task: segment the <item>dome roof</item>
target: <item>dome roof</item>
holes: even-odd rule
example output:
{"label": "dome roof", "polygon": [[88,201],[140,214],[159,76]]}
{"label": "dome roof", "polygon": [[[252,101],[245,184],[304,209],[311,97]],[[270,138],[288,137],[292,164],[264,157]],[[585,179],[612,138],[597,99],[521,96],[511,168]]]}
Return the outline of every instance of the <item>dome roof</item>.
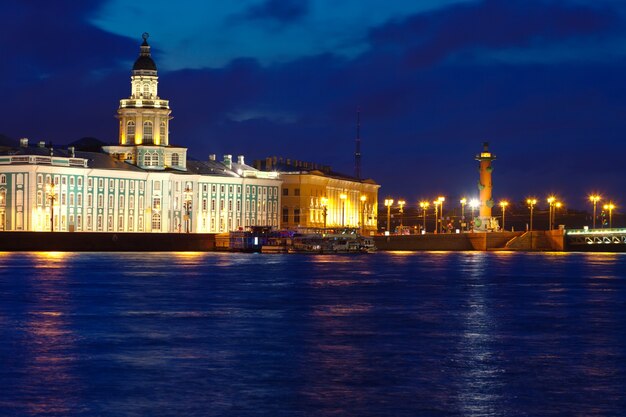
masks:
{"label": "dome roof", "polygon": [[133,70],[146,70],[157,71],[157,68],[155,63],[151,57],[152,56],[143,56],[143,55],[138,57],[133,66]]}
{"label": "dome roof", "polygon": [[147,41],[149,34],[147,33],[142,34],[143,42],[140,48],[140,55],[133,65],[133,71],[143,70],[152,71],[157,71],[156,65],[151,56],[150,47]]}

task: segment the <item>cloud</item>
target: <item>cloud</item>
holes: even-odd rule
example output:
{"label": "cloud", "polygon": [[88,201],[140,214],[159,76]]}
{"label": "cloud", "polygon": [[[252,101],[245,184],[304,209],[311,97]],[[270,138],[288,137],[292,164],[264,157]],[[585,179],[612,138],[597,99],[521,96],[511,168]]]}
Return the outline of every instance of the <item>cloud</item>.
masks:
{"label": "cloud", "polygon": [[231,60],[243,57],[250,57],[265,65],[288,62],[302,57],[330,53],[353,57],[367,49],[367,33],[370,28],[380,25],[391,19],[400,18],[407,15],[478,0],[396,0],[382,4],[379,0],[282,0],[248,0],[213,2],[200,1],[174,2],[167,0],[151,0],[150,7],[141,7],[125,0],[109,0],[91,14],[90,21],[102,30],[135,39],[137,32],[149,31],[165,53],[160,69],[170,70],[226,66]]}
{"label": "cloud", "polygon": [[288,24],[292,23],[303,18],[308,13],[309,7],[308,1],[304,0],[265,0],[263,3],[252,5],[244,12],[244,16],[249,19],[273,20]]}
{"label": "cloud", "polygon": [[452,56],[464,53],[460,59],[467,60],[474,53],[478,55],[484,51],[520,49],[543,47],[553,47],[553,43],[569,40],[592,39],[605,42],[607,36],[616,34],[622,23],[618,13],[613,9],[580,4],[568,4],[564,2],[547,2],[505,1],[487,0],[480,3],[464,4],[444,9],[414,15],[401,20],[397,20],[372,30],[369,36],[372,47],[378,49],[385,48],[395,50],[402,48],[407,64],[413,67],[422,67],[437,64]]}

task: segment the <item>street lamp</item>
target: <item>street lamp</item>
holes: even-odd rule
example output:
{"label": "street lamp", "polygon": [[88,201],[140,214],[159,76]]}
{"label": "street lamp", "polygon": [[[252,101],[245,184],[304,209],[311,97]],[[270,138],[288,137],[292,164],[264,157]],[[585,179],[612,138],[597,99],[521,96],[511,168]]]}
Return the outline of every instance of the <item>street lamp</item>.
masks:
{"label": "street lamp", "polygon": [[387,232],[390,233],[390,213],[391,207],[394,201],[394,200],[389,198],[384,200],[384,204],[387,208]]}
{"label": "street lamp", "polygon": [[421,201],[419,204],[420,208],[424,209],[423,210],[423,227],[424,233],[426,230],[426,211],[429,206],[429,202],[427,201]]}
{"label": "street lamp", "polygon": [[400,207],[399,211],[400,215],[400,228],[402,231],[403,225],[403,212],[404,214],[403,208],[406,203],[404,200],[400,200],[399,199],[398,204]]}
{"label": "street lamp", "polygon": [[596,227],[596,216],[597,202],[601,200],[601,196],[596,194],[593,194],[589,196],[589,200],[593,203],[593,229],[597,228]]}
{"label": "street lamp", "polygon": [[444,220],[443,211],[443,204],[445,200],[445,197],[441,196],[439,196],[437,200],[438,200],[441,206],[440,211],[440,215],[441,231],[443,231],[443,218]]}
{"label": "street lamp", "polygon": [[537,201],[535,198],[530,198],[526,200],[530,210],[530,229],[531,233],[533,229],[533,216],[534,206],[536,205]]}
{"label": "street lamp", "polygon": [[505,217],[506,207],[510,204],[506,201],[502,201],[498,204],[500,204],[502,211],[502,231],[506,230],[505,229]]}
{"label": "street lamp", "polygon": [[340,193],[340,198],[342,202],[342,227],[345,227],[345,201],[347,197],[348,196],[344,193]]}
{"label": "street lamp", "polygon": [[365,203],[367,199],[367,197],[366,195],[362,195],[360,196],[361,206],[361,233],[364,234],[365,232]]}
{"label": "street lamp", "polygon": [[56,201],[57,197],[56,193],[55,192],[55,185],[52,180],[51,180],[49,184],[46,185],[46,189],[47,197],[50,201],[51,216],[50,220],[51,232],[54,232],[54,202]]}
{"label": "street lamp", "polygon": [[553,226],[552,217],[553,219],[553,206],[557,198],[552,195],[547,198],[547,202],[549,203],[549,229],[547,230],[552,230]]}
{"label": "street lamp", "polygon": [[186,233],[190,233],[191,223],[191,217],[192,194],[192,190],[188,184],[184,190],[184,201],[183,206],[185,213],[184,217],[185,223],[185,227]]}
{"label": "street lamp", "polygon": [[439,230],[438,223],[438,206],[442,203],[438,200],[434,200],[433,203],[435,211],[435,224],[434,233],[438,233],[438,228]]}
{"label": "street lamp", "polygon": [[611,202],[608,203],[603,206],[604,210],[608,210],[609,212],[609,228],[612,228],[612,212],[613,210],[616,206]]}
{"label": "street lamp", "polygon": [[554,207],[553,218],[553,223],[556,224],[556,216],[557,210],[561,208],[562,207],[562,203],[558,201],[554,203]]}
{"label": "street lamp", "polygon": [[324,229],[326,229],[327,225],[328,200],[326,197],[322,197],[321,200],[322,209],[322,213],[324,221]]}
{"label": "street lamp", "polygon": [[471,209],[471,214],[472,222],[474,221],[475,215],[475,211],[480,205],[480,201],[476,199],[472,199],[469,201],[469,205]]}
{"label": "street lamp", "polygon": [[464,213],[464,208],[467,202],[467,199],[464,197],[463,196],[460,200],[461,208],[461,222],[462,224],[465,222]]}

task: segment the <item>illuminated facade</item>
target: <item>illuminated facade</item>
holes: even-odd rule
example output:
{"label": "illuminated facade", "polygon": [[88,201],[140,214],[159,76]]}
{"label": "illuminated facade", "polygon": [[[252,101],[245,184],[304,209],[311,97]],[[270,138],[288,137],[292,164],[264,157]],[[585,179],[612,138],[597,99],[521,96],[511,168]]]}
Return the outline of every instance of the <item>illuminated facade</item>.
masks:
{"label": "illuminated facade", "polygon": [[298,161],[284,160],[274,157],[255,162],[255,168],[266,170],[274,170],[280,173],[282,181],[282,198],[280,210],[280,221],[283,228],[312,227],[354,227],[361,228],[363,233],[368,234],[377,230],[378,192],[380,186],[370,179],[360,180],[333,172],[329,167]]}
{"label": "illuminated facade", "polygon": [[279,226],[280,189],[281,183],[276,173],[259,171],[246,164],[242,155],[234,162],[229,154],[219,161],[213,155],[204,161],[187,160],[187,148],[169,145],[170,103],[158,96],[158,80],[156,66],[151,57],[146,34],[131,76],[131,96],[121,101],[117,116],[120,128],[118,145],[102,147],[104,152],[83,152],[72,147],[65,150],[53,149],[42,142],[34,146],[23,138],[17,148],[0,148],[0,230],[45,231],[142,232],[223,232],[253,225]]}

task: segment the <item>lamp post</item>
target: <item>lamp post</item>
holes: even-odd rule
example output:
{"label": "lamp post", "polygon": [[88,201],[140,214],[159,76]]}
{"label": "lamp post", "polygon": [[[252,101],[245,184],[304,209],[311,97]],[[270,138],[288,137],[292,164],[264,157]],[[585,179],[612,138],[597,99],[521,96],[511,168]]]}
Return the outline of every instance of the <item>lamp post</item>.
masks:
{"label": "lamp post", "polygon": [[364,234],[365,232],[365,205],[367,200],[367,196],[366,195],[362,195],[360,196],[361,206],[361,233]]}
{"label": "lamp post", "polygon": [[553,226],[552,217],[553,219],[553,206],[556,200],[556,198],[552,195],[547,198],[547,201],[549,205],[549,226],[548,230],[552,230]]}
{"label": "lamp post", "polygon": [[344,193],[340,193],[340,198],[342,202],[342,227],[345,227],[345,201],[347,197],[348,196]]}
{"label": "lamp post", "polygon": [[443,214],[443,204],[445,200],[445,197],[441,196],[439,196],[437,200],[439,201],[441,207],[440,210],[440,220],[441,226],[440,230],[443,231],[443,222],[444,218]]}
{"label": "lamp post", "polygon": [[423,227],[424,233],[426,230],[426,213],[427,209],[429,206],[429,202],[425,201],[421,201],[419,204],[420,208],[424,209],[423,210]]}
{"label": "lamp post", "polygon": [[399,200],[398,203],[399,207],[400,206],[399,210],[400,216],[400,228],[402,231],[403,225],[403,212],[404,214],[403,208],[406,203],[404,200]]}
{"label": "lamp post", "polygon": [[435,211],[435,224],[434,233],[438,233],[438,228],[439,230],[438,223],[438,206],[442,203],[438,200],[434,200],[433,203]]}
{"label": "lamp post", "polygon": [[54,202],[56,201],[57,197],[55,191],[55,185],[52,180],[51,180],[49,184],[46,185],[46,189],[47,197],[50,201],[51,216],[50,219],[51,232],[54,232]]}
{"label": "lamp post", "polygon": [[596,227],[596,218],[597,202],[601,200],[601,196],[596,194],[593,194],[589,196],[590,201],[593,203],[593,229],[597,228]]}
{"label": "lamp post", "polygon": [[505,229],[505,217],[506,207],[507,207],[509,203],[506,201],[502,201],[498,204],[500,204],[502,211],[502,231],[506,230]]}
{"label": "lamp post", "polygon": [[475,199],[471,199],[469,203],[471,209],[472,217],[472,221],[474,220],[475,216],[475,210],[480,204],[479,200]]}
{"label": "lamp post", "polygon": [[608,203],[603,206],[604,210],[608,210],[609,212],[609,228],[612,228],[612,212],[613,210],[616,206],[611,202]]}
{"label": "lamp post", "polygon": [[532,233],[533,229],[533,216],[534,206],[536,205],[537,201],[535,198],[530,198],[526,200],[526,201],[529,206],[530,212],[530,230]]}
{"label": "lamp post", "polygon": [[389,198],[384,200],[384,204],[387,208],[387,232],[390,233],[390,213],[391,207],[394,201],[394,200]]}
{"label": "lamp post", "polygon": [[183,206],[185,213],[184,217],[185,223],[185,227],[186,233],[190,233],[191,223],[191,217],[192,193],[192,189],[187,185],[184,191],[184,201]]}
{"label": "lamp post", "polygon": [[[463,196],[460,200],[461,208],[461,225],[462,227],[464,222],[465,224],[464,208],[467,202],[467,199],[464,197]],[[462,228],[463,230],[463,227]]]}
{"label": "lamp post", "polygon": [[562,203],[558,201],[554,204],[553,220],[553,224],[556,224],[556,216],[557,210],[561,208],[562,207]]}
{"label": "lamp post", "polygon": [[322,212],[324,224],[324,229],[326,229],[327,225],[327,215],[328,209],[327,204],[328,206],[328,200],[325,196],[321,198]]}

